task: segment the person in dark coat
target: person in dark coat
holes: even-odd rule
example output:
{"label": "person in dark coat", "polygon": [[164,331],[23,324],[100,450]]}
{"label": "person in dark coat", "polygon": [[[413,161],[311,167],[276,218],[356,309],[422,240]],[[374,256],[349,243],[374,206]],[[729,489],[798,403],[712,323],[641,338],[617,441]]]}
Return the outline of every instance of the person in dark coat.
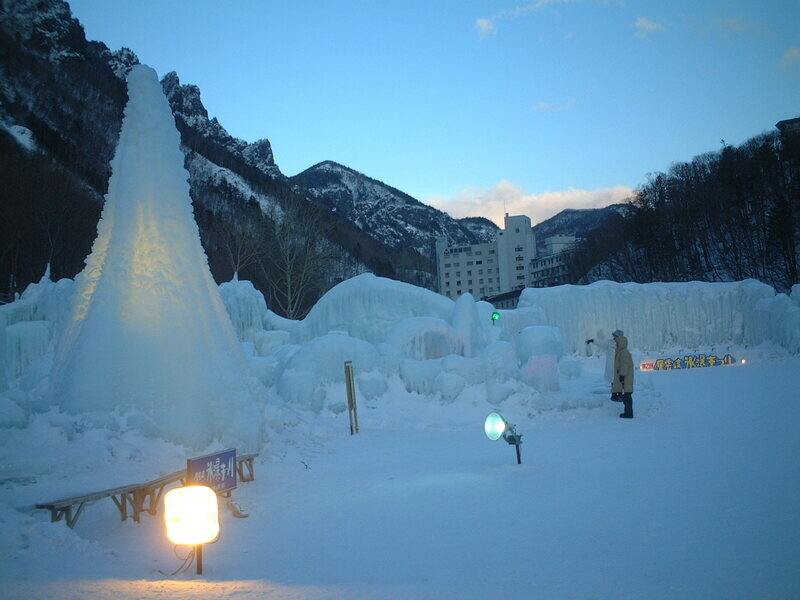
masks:
{"label": "person in dark coat", "polygon": [[632,397],[634,382],[634,373],[632,357],[628,349],[628,341],[623,332],[619,329],[611,333],[616,344],[614,366],[615,372],[612,384],[612,399],[623,401],[624,407],[624,412],[620,414],[620,418],[633,418]]}

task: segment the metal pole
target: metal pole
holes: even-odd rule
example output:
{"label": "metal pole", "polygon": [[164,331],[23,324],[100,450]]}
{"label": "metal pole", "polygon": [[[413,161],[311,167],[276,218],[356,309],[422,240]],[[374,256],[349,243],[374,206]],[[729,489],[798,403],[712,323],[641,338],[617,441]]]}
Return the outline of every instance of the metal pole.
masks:
{"label": "metal pole", "polygon": [[358,432],[357,419],[355,415],[355,393],[353,379],[353,369],[351,360],[344,363],[346,386],[347,392],[348,412],[350,424],[350,433],[352,435]]}
{"label": "metal pole", "polygon": [[197,575],[202,574],[203,568],[203,546],[204,545],[200,544],[195,546],[196,559],[197,565]]}
{"label": "metal pole", "polygon": [[516,450],[517,460],[517,464],[521,464],[521,457],[520,446],[519,444],[515,444]]}

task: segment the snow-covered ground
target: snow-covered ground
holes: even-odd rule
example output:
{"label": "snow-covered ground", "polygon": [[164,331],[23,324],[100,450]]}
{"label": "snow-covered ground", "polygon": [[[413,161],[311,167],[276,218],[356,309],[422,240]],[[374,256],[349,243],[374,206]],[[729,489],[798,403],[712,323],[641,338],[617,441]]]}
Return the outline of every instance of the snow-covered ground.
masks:
{"label": "snow-covered ground", "polygon": [[[635,420],[617,419],[620,406],[600,393],[603,364],[599,358],[580,358],[582,373],[549,394],[555,409],[537,409],[532,398],[510,397],[500,410],[523,433],[522,464],[517,466],[513,447],[486,439],[481,426],[490,407],[479,385],[452,404],[409,392],[395,379],[385,394],[360,408],[361,433],[350,437],[347,414],[296,412],[256,465],[256,481],[240,484],[234,495],[251,517],[239,520],[223,510],[221,539],[205,551],[204,574],[169,575],[181,565],[165,535],[162,518],[144,516],[141,523],[123,522],[110,498],[89,506],[73,530],[30,506],[78,490],[100,489],[180,469],[186,450],[128,432],[115,435],[88,429],[66,435],[54,412],[37,416],[26,429],[6,430],[1,441],[2,465],[15,471],[0,487],[2,557],[0,579],[2,598],[186,598],[397,599],[511,597],[552,599],[624,598],[783,599],[799,596],[800,482],[800,359],[771,347],[729,350],[737,358],[749,358],[747,365],[639,374],[641,391],[635,394]],[[26,480],[23,465],[36,476]]]}
{"label": "snow-covered ground", "polygon": [[[721,283],[596,284],[523,291],[519,307],[492,318],[493,307],[466,294],[454,302],[431,291],[366,274],[344,281],[326,293],[301,322],[275,316],[249,281],[214,284],[200,243],[173,118],[154,71],[139,65],[129,74],[129,98],[105,206],[88,264],[75,280],[50,281],[49,272],[13,303],[0,307],[0,600],[67,599],[129,600],[150,598],[413,600],[503,597],[547,599],[784,599],[800,597],[800,465],[800,284],[788,296],[756,281]],[[72,529],[35,505],[154,479],[184,468],[187,459],[231,447],[258,452],[255,481],[240,484],[234,496],[251,515],[242,519],[223,509],[221,539],[206,549],[203,576],[178,572],[187,551],[167,541],[161,516],[123,522],[110,497],[89,504]],[[697,368],[635,373],[634,420],[616,418],[621,406],[610,401],[605,357],[591,354],[610,343],[610,331],[624,329],[636,364],[696,364]],[[523,433],[522,465],[511,446],[485,438],[483,419],[497,409]],[[349,435],[343,362],[354,364],[361,433]]]}

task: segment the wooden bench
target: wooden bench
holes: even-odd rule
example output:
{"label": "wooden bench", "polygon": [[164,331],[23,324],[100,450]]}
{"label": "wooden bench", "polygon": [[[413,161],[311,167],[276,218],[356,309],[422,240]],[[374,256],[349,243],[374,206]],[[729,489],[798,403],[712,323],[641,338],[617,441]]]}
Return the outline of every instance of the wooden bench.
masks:
{"label": "wooden bench", "polygon": [[[50,510],[52,523],[64,519],[69,527],[73,528],[86,505],[102,498],[111,497],[120,512],[121,520],[126,521],[129,515],[128,509],[129,505],[132,512],[131,517],[136,523],[140,522],[140,513],[145,512],[151,515],[158,515],[157,508],[167,486],[179,481],[184,485],[186,478],[186,470],[184,469],[147,482],[127,485],[78,496],[74,496],[36,505],[36,508]],[[254,459],[258,454],[237,455],[237,473],[239,482],[249,482],[254,480]]]}

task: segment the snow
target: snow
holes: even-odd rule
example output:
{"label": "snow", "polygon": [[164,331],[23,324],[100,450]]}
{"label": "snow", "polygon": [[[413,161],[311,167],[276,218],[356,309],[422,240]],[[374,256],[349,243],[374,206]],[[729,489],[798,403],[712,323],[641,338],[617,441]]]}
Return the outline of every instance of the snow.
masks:
{"label": "snow", "polygon": [[358,406],[362,434],[350,437],[346,415],[292,410],[296,418],[256,465],[256,481],[240,484],[233,497],[251,513],[247,520],[221,512],[222,539],[205,549],[204,575],[167,576],[181,565],[164,535],[162,519],[144,515],[141,523],[123,522],[109,499],[90,505],[72,530],[27,506],[71,492],[149,478],[181,466],[181,449],[125,431],[75,430],[68,437],[49,415],[36,415],[28,429],[9,429],[2,441],[4,483],[0,490],[0,520],[4,529],[0,583],[5,598],[188,598],[384,599],[519,597],[556,598],[791,598],[799,588],[796,545],[800,522],[792,500],[800,493],[799,439],[800,409],[794,397],[800,383],[799,358],[761,349],[741,349],[752,358],[746,366],[636,375],[650,380],[635,395],[636,419],[628,422],[616,418],[617,406],[592,391],[603,370],[602,359],[579,357],[584,374],[548,395],[551,408],[544,408],[528,394],[515,394],[503,401],[500,410],[523,433],[522,465],[516,465],[512,447],[485,439],[481,424],[489,409],[480,386],[467,386],[452,404],[405,391],[395,378],[381,397]]}
{"label": "snow", "polygon": [[[758,282],[621,284],[609,282],[523,291],[519,307],[491,320],[492,306],[465,294],[455,302],[424,289],[364,273],[332,288],[301,322],[272,314],[260,292],[245,280],[213,285],[194,224],[175,126],[153,70],[137,65],[129,75],[129,101],[98,236],[84,271],[74,280],[51,281],[49,271],[16,301],[0,307],[0,594],[3,599],[87,598],[126,600],[156,598],[400,599],[513,597],[551,599],[784,599],[798,596],[800,454],[800,285],[787,297]],[[256,449],[255,482],[240,483],[233,496],[251,516],[240,520],[222,507],[220,540],[206,547],[204,574],[175,573],[187,551],[167,541],[161,516],[123,521],[108,497],[88,505],[72,530],[35,504],[153,479],[184,467],[187,458],[233,446],[241,453]],[[605,356],[593,356],[585,340],[619,328],[625,331],[636,366],[660,358],[713,355],[735,358],[723,366],[636,373],[633,420],[618,419],[620,405],[610,402]],[[523,434],[522,465],[506,443],[486,440],[482,420],[497,410]],[[361,434],[350,436],[343,362],[353,361]]]}
{"label": "snow", "polygon": [[12,135],[19,145],[29,152],[33,152],[38,150],[38,146],[36,142],[35,137],[32,131],[20,125],[9,125],[2,124],[6,131],[7,131]]}
{"label": "snow", "polygon": [[[206,548],[204,574],[171,575],[180,565],[158,516],[123,522],[108,498],[89,505],[73,530],[32,506],[55,498],[150,479],[174,471],[198,452],[148,430],[147,416],[116,407],[105,413],[66,413],[36,398],[48,372],[31,368],[48,357],[34,357],[0,396],[0,521],[4,529],[0,583],[5,598],[210,598],[357,599],[512,596],[548,598],[790,598],[800,589],[796,563],[800,518],[791,500],[799,495],[800,355],[780,345],[787,335],[747,329],[757,345],[722,339],[698,347],[692,322],[672,334],[673,343],[656,348],[637,344],[641,322],[631,318],[624,324],[637,365],[646,359],[704,353],[731,353],[736,365],[636,374],[633,421],[616,418],[621,406],[609,401],[604,356],[587,356],[584,334],[579,351],[569,351],[561,327],[525,324],[554,309],[549,303],[505,312],[494,326],[485,306],[465,297],[456,303],[397,282],[362,275],[331,290],[308,323],[283,320],[270,313],[261,295],[246,281],[225,282],[219,289],[243,346],[254,348],[261,335],[276,339],[246,356],[271,395],[262,417],[266,432],[252,483],[241,483],[233,496],[251,515],[241,520],[222,510],[222,539]],[[747,293],[754,283],[673,286],[668,295],[693,314],[702,312],[689,301],[706,302],[709,322],[740,341],[743,333],[722,323],[770,323],[783,314],[789,330],[798,297]],[[61,317],[54,300],[73,286],[45,278],[0,312],[19,324],[53,323]],[[612,316],[619,305],[648,306],[664,284],[634,287],[609,283],[591,301],[593,313],[611,329],[623,328]],[[482,421],[491,410],[498,410],[523,433],[522,465],[516,465],[513,447],[484,438]],[[342,361],[354,361],[361,434],[350,437]],[[549,292],[578,307],[591,291],[567,286]],[[40,385],[21,385],[25,375]]]}

